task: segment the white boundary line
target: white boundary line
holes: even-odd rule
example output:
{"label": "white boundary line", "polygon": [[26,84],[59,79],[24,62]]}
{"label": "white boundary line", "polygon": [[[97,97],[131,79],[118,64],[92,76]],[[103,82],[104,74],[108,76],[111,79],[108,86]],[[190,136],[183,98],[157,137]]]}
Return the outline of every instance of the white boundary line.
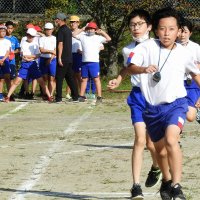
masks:
{"label": "white boundary line", "polygon": [[18,106],[14,109],[5,114],[1,115],[0,118],[1,119],[3,119],[13,114],[14,113],[15,113],[22,109],[30,103],[27,102],[25,103],[23,103]]}
{"label": "white boundary line", "polygon": [[[40,156],[40,157],[33,169],[33,173],[31,175],[28,179],[28,180],[21,184],[17,190],[19,192],[14,193],[10,198],[10,200],[24,200],[27,193],[26,191],[31,190],[34,186],[40,179],[42,175],[45,171],[51,160],[53,155],[64,145],[64,142],[61,140],[56,140],[54,143],[48,150],[45,154],[46,155]],[[68,136],[73,134],[76,130],[76,129],[80,124],[80,123],[86,119],[91,115],[92,111],[92,110],[86,112],[75,121],[69,124],[67,129],[65,130],[64,131],[64,135],[66,135]]]}

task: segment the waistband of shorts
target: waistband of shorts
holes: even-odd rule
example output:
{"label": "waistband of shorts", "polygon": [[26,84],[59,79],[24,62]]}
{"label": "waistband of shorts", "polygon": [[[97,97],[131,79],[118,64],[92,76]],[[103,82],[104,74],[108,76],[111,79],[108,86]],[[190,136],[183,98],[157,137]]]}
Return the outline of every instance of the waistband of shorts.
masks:
{"label": "waistband of shorts", "polygon": [[174,101],[170,103],[166,103],[157,105],[152,105],[147,102],[146,103],[146,108],[148,109],[157,110],[159,111],[165,108],[165,107],[169,107],[168,108],[176,106],[182,104],[187,103],[187,100],[184,96],[183,98],[179,98]]}

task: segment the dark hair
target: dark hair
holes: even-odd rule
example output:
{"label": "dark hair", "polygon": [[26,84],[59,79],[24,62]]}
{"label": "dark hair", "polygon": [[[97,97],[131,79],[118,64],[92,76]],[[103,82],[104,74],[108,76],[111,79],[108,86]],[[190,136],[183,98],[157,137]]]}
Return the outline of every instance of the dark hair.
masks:
{"label": "dark hair", "polygon": [[181,23],[181,27],[183,30],[185,25],[191,33],[193,30],[193,25],[191,21],[183,17],[182,16]]}
{"label": "dark hair", "polygon": [[135,9],[129,14],[128,19],[128,26],[130,23],[131,19],[136,17],[139,16],[139,17],[144,19],[148,26],[149,25],[151,24],[151,17],[149,13],[148,12],[148,11],[141,9]]}
{"label": "dark hair", "polygon": [[8,26],[14,26],[14,23],[11,21],[7,21],[5,24],[6,28]]}
{"label": "dark hair", "polygon": [[153,32],[154,31],[155,33],[155,31],[158,27],[158,26],[160,19],[170,17],[174,17],[177,21],[177,25],[180,29],[181,25],[181,15],[176,9],[169,7],[165,7],[167,8],[163,8],[156,11],[155,12],[152,17]]}

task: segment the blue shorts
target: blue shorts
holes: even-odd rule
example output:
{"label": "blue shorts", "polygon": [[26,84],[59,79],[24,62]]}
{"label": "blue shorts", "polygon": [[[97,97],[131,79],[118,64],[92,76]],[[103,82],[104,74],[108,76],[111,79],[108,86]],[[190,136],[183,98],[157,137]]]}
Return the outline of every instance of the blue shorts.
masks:
{"label": "blue shorts", "polygon": [[176,125],[182,130],[186,118],[186,114],[188,110],[188,106],[187,99],[185,98],[180,98],[171,103],[168,103],[155,106],[146,103],[146,108],[144,114],[143,112],[143,117],[146,124],[147,130],[150,137],[153,142],[157,142],[165,136],[165,131],[168,126],[173,124]]}
{"label": "blue shorts", "polygon": [[139,87],[133,87],[131,92],[127,99],[127,104],[129,105],[131,112],[131,116],[132,122],[133,124],[137,122],[144,122],[143,117],[144,116],[142,116],[145,109],[146,104],[145,99],[143,96],[141,91]]}
{"label": "blue shorts", "polygon": [[[10,69],[9,59],[7,58],[4,62],[3,66],[0,66],[0,78],[3,79],[3,76],[6,74],[10,74],[11,70]],[[0,56],[0,59],[4,58],[2,57],[4,56]]]}
{"label": "blue shorts", "polygon": [[46,65],[46,63],[49,58],[46,58],[40,57],[39,64],[39,68],[42,74],[43,75],[47,75],[55,77],[56,73],[56,58],[52,59],[51,63],[48,65]]}
{"label": "blue shorts", "polygon": [[195,105],[197,101],[200,96],[200,88],[197,86],[196,88],[193,83],[191,85],[187,85],[186,81],[184,81],[184,83],[187,93],[186,99],[188,100],[188,106],[193,107],[195,107]]}
{"label": "blue shorts", "polygon": [[72,68],[75,73],[79,73],[81,71],[82,61],[82,54],[78,53],[74,53],[72,54],[73,58],[73,63]]}
{"label": "blue shorts", "polygon": [[22,62],[21,64],[21,68],[19,70],[18,77],[19,77],[25,80],[32,79],[37,79],[41,77],[42,75],[40,70],[39,69],[36,61],[32,61],[30,62]]}
{"label": "blue shorts", "polygon": [[100,72],[100,67],[99,62],[84,62],[81,68],[81,77],[84,78],[89,78],[87,77],[95,78],[99,76]]}

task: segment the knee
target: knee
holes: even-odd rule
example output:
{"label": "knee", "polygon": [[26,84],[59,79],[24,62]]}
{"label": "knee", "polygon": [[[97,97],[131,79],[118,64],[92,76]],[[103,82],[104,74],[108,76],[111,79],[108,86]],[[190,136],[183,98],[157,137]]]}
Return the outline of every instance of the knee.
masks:
{"label": "knee", "polygon": [[154,145],[152,141],[147,141],[146,146],[149,151],[154,152],[155,150],[155,149]]}
{"label": "knee", "polygon": [[140,137],[136,137],[135,139],[134,146],[138,146],[139,147],[144,148],[146,140],[144,139],[146,138]]}

